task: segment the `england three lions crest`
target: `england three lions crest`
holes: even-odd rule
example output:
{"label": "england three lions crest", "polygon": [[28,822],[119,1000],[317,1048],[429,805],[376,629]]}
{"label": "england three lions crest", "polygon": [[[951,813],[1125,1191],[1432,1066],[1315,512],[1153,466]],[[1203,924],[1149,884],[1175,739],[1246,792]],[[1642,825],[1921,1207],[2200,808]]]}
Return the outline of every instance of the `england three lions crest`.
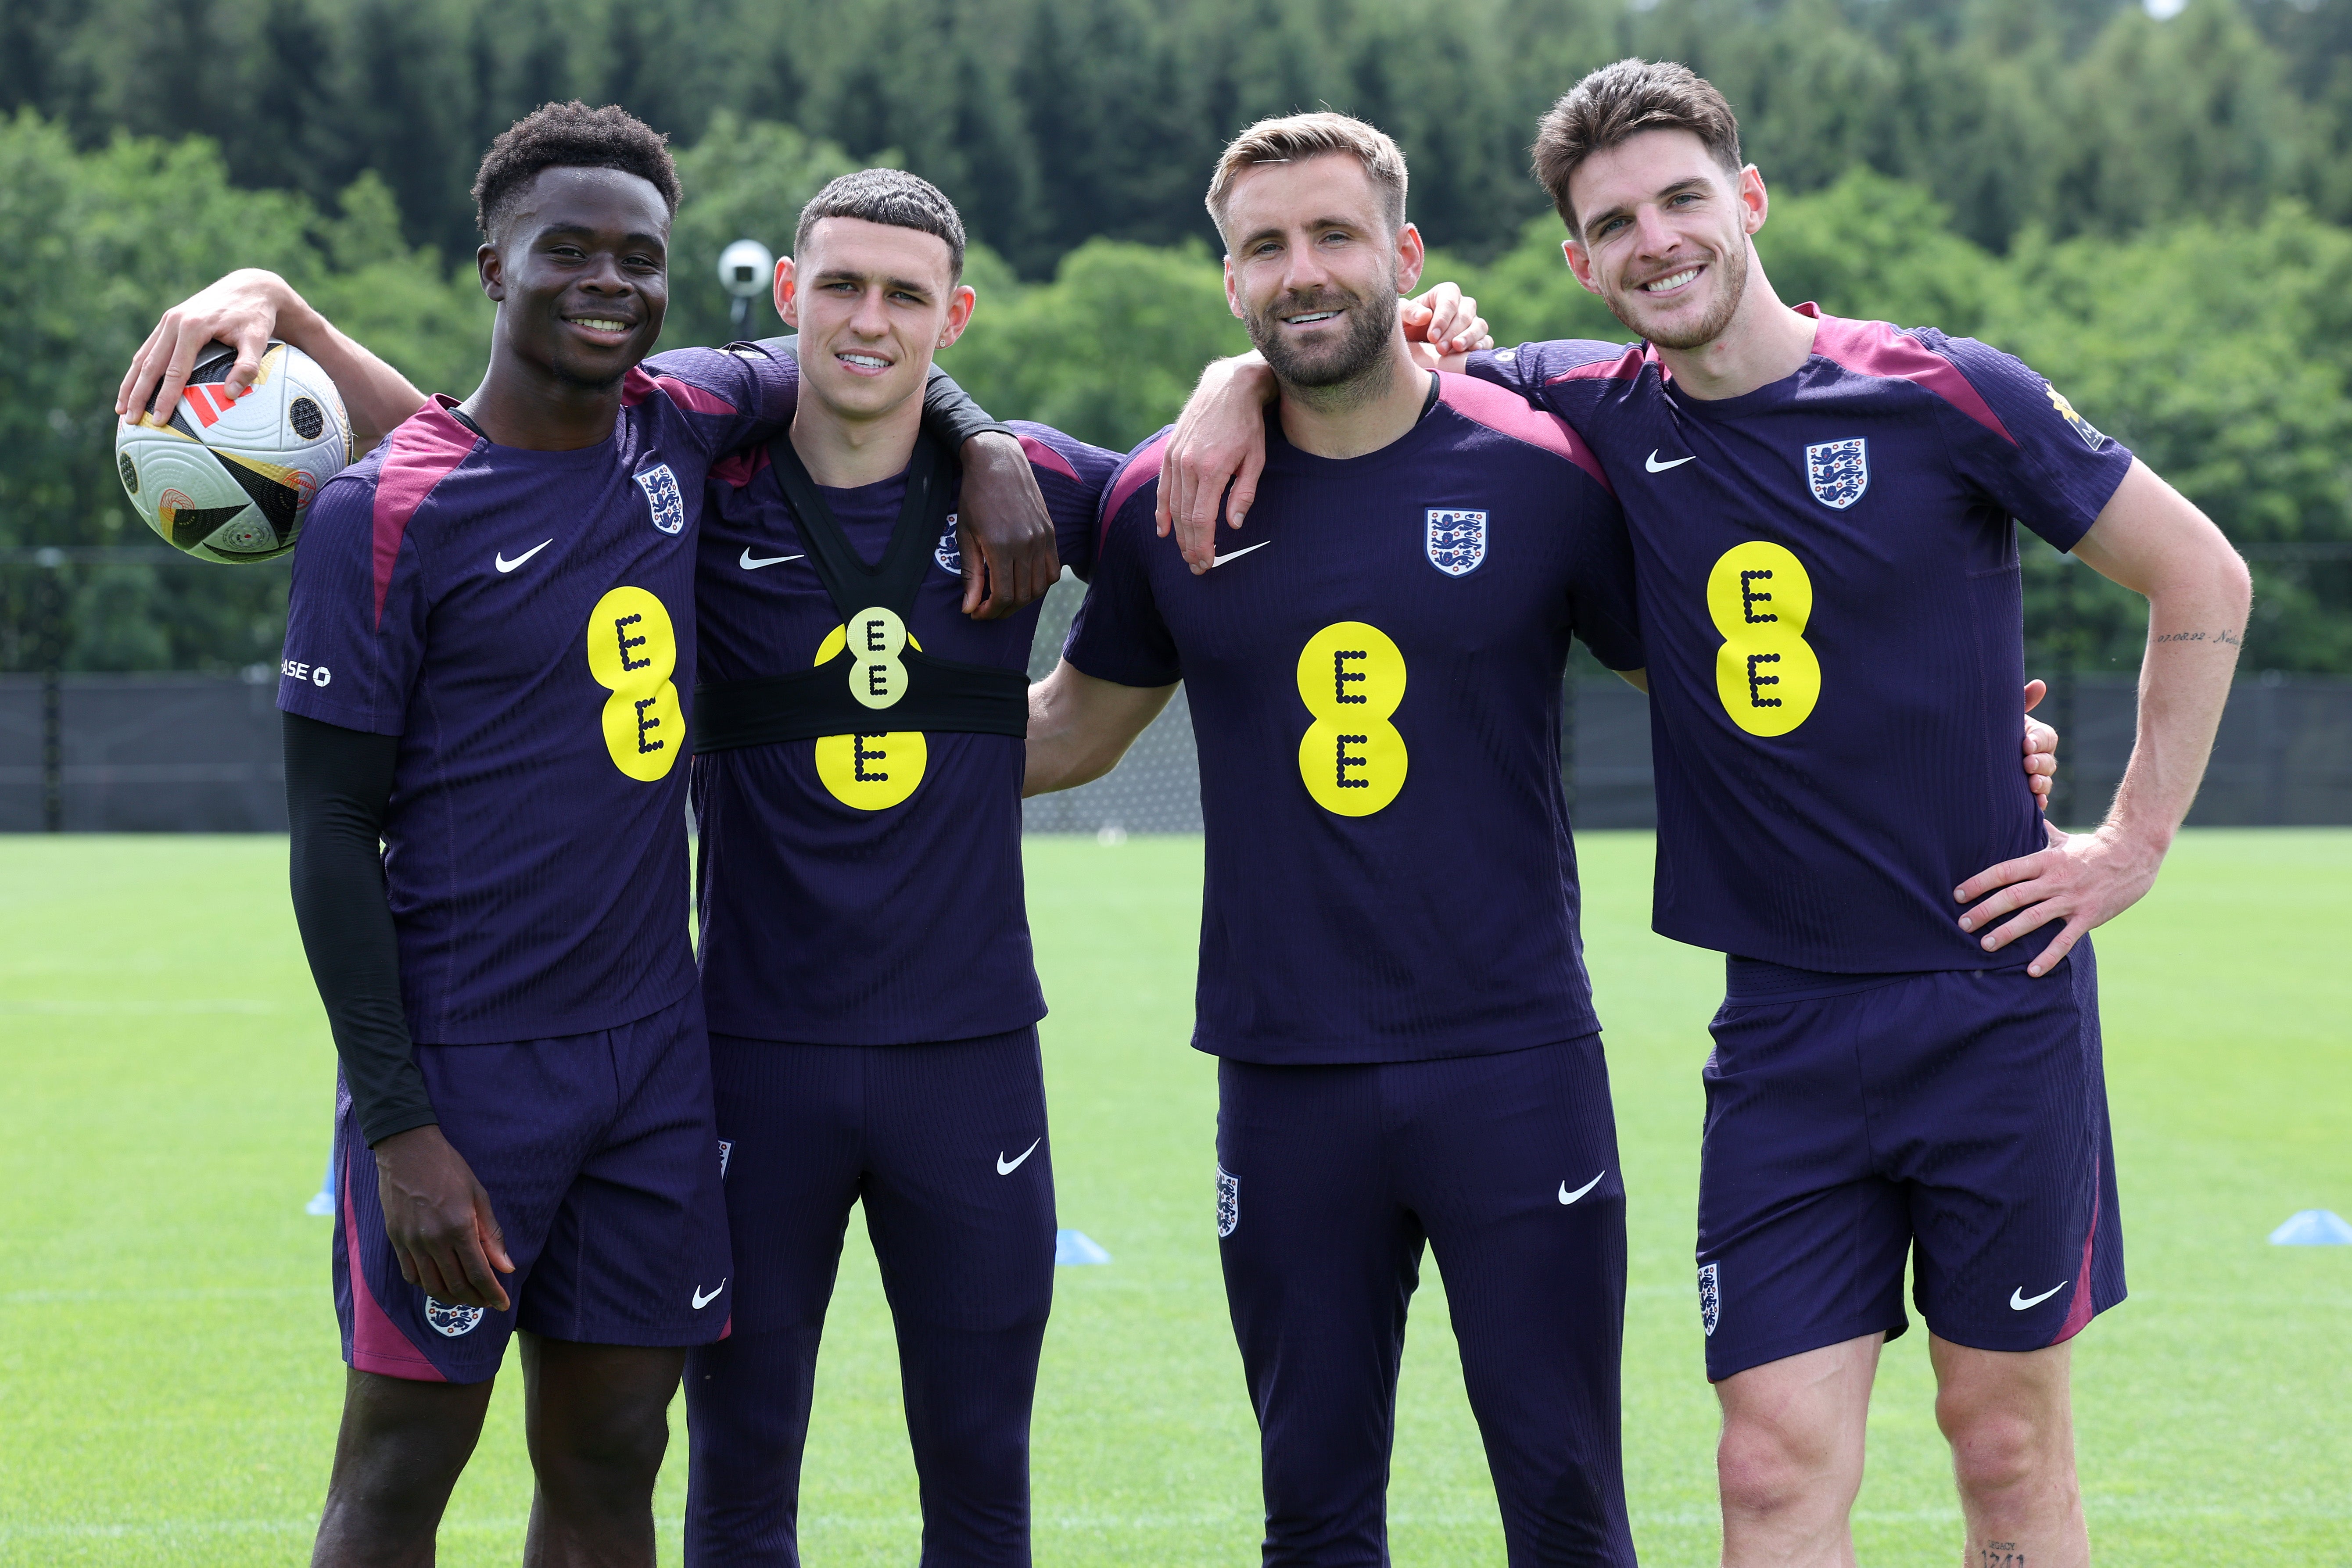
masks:
{"label": "england three lions crest", "polygon": [[1485,510],[1428,508],[1425,513],[1425,547],[1428,559],[1436,569],[1451,577],[1461,577],[1479,568],[1486,554],[1488,513]]}
{"label": "england three lions crest", "polygon": [[1859,500],[1866,491],[1869,481],[1865,440],[1860,437],[1811,445],[1806,448],[1807,470],[1810,488],[1816,499],[1833,509],[1845,509]]}
{"label": "england three lions crest", "polygon": [[686,523],[686,509],[679,486],[673,472],[667,464],[661,464],[633,476],[648,500],[651,521],[656,529],[666,534],[675,535],[681,532]]}

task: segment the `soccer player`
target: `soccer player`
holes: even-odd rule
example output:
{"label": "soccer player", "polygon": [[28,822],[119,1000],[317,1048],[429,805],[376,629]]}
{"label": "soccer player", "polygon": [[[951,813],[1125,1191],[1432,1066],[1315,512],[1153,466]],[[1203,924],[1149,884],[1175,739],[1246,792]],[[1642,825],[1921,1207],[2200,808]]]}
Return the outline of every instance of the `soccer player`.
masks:
{"label": "soccer player", "polygon": [[[850,1207],[862,1200],[897,1326],[908,1428],[921,1487],[924,1562],[971,1565],[1029,1563],[1028,1428],[1054,1268],[1055,1209],[1037,1021],[1044,1013],[1023,902],[1020,801],[1034,608],[1006,619],[974,621],[959,612],[958,491],[952,459],[919,425],[927,372],[971,316],[961,216],[940,191],[911,173],[877,168],[835,179],[804,207],[776,284],[778,312],[798,333],[802,391],[789,434],[736,454],[713,474],[697,584],[703,643],[692,793],[699,828],[700,955],[736,1270],[732,1335],[689,1354],[687,1560],[695,1565],[797,1563],[796,1503],[818,1349]],[[1118,457],[1039,425],[1015,426],[1056,525],[1059,560],[1088,572],[1097,503]]]}
{"label": "soccer player", "polygon": [[1390,138],[1346,116],[1318,112],[1256,123],[1224,151],[1207,198],[1226,246],[1227,297],[1280,382],[1254,536],[1198,581],[1152,524],[1162,436],[1137,449],[1112,486],[1091,590],[1059,666],[1033,695],[1028,792],[1074,786],[1104,772],[1184,681],[1200,752],[1207,862],[1194,1046],[1219,1057],[1218,1231],[1232,1316],[1261,1431],[1267,1564],[1385,1563],[1385,1492],[1406,1313],[1425,1243],[1439,1260],[1513,1563],[1632,1563],[1618,1435],[1625,1217],[1606,1070],[1579,941],[1576,870],[1558,762],[1561,676],[1575,635],[1614,668],[1641,666],[1622,527],[1600,466],[1563,423],[1499,388],[1424,368],[1401,326],[1399,294],[1419,276],[1423,242],[1404,215],[1405,162]]}
{"label": "soccer player", "polygon": [[[488,374],[465,403],[423,396],[267,274],[237,274],[167,316],[126,379],[122,407],[137,410],[160,377],[166,401],[201,342],[227,338],[248,367],[273,329],[321,360],[368,433],[391,438],[322,489],[297,552],[280,706],[285,711],[294,905],[341,1058],[336,1300],[351,1376],[316,1562],[427,1563],[441,1510],[474,1444],[509,1334],[520,1330],[536,1490],[527,1556],[533,1561],[652,1562],[650,1498],[686,1346],[721,1336],[733,1299],[704,1028],[688,934],[684,758],[694,655],[693,559],[706,471],[722,453],[787,421],[796,376],[788,357],[689,350],[639,366],[660,330],[677,180],[662,138],[622,110],[548,105],[493,142],[478,182],[483,287],[499,306]],[[358,1180],[361,1147],[373,1149],[376,1180]]]}
{"label": "soccer player", "polygon": [[[1544,117],[1535,164],[1566,225],[1568,265],[1643,342],[1540,344],[1473,357],[1471,370],[1562,415],[1591,440],[1617,491],[1633,542],[1653,700],[1660,814],[1655,925],[1662,933],[1729,956],[1708,1065],[1697,1251],[1707,1366],[1725,1413],[1718,1457],[1727,1563],[1847,1563],[1871,1385],[1883,1343],[1906,1330],[1901,1281],[1911,1260],[1963,1509],[1968,1561],[2067,1568],[2089,1560],[2070,1425],[2070,1341],[2126,1291],[2089,932],[2145,894],[2200,781],[2246,622],[2251,589],[2242,562],[2209,520],[2019,361],[1976,341],[1782,305],[1752,247],[1769,202],[1722,95],[1680,65],[1624,60],[1586,77]],[[2088,834],[2046,829],[2010,772],[2009,685],[2022,673],[2017,522],[2149,600],[2136,747],[2106,821]]]}

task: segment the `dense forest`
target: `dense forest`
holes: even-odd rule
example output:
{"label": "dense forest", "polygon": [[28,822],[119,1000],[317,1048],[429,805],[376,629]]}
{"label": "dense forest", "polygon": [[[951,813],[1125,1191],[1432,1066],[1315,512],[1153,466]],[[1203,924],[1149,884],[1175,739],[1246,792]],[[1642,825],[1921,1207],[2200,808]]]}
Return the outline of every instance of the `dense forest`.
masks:
{"label": "dense forest", "polygon": [[[1328,102],[1393,131],[1412,160],[1412,215],[1506,339],[1618,332],[1559,266],[1557,224],[1525,171],[1525,147],[1540,109],[1587,68],[1630,51],[1686,59],[1727,89],[1777,200],[1759,246],[1785,297],[1980,336],[2023,355],[2213,514],[2255,557],[2262,601],[2248,658],[2256,667],[2352,670],[2352,0],[2195,0],[2163,20],[2113,0],[572,0],[0,1],[0,334],[14,369],[0,405],[0,547],[140,543],[106,460],[113,382],[156,309],[231,265],[276,266],[422,383],[463,392],[478,371],[488,317],[472,277],[471,172],[487,138],[548,97],[622,102],[672,135],[688,191],[675,245],[671,343],[728,336],[715,254],[740,234],[783,248],[798,204],[832,172],[886,161],[936,179],[966,211],[982,309],[947,363],[993,408],[1124,447],[1168,419],[1203,358],[1238,346],[1199,195],[1217,147],[1252,116]],[[275,657],[284,572],[97,562],[68,568],[72,668],[232,667]],[[2139,640],[2129,601],[2032,549],[2036,661],[2129,669]],[[0,571],[0,670],[34,664],[29,570]]]}

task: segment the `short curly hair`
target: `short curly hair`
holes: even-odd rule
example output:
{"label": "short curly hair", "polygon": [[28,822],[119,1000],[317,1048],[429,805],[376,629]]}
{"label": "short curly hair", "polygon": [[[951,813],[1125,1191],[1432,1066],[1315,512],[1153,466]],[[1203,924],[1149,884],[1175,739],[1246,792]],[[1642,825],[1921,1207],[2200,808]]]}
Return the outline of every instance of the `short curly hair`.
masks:
{"label": "short curly hair", "polygon": [[477,204],[478,225],[487,240],[505,220],[515,200],[541,171],[552,167],[609,168],[644,178],[659,191],[673,219],[682,194],[667,138],[615,104],[593,109],[576,99],[545,104],[516,122],[493,141],[482,159],[471,193]]}

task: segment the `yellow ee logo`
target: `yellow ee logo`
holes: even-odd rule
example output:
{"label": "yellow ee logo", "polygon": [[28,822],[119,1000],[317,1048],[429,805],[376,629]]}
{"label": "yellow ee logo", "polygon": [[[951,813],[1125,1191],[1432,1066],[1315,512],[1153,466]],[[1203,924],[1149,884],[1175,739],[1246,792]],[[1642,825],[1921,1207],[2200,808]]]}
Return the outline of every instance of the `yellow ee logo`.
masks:
{"label": "yellow ee logo", "polygon": [[672,675],[677,666],[677,646],[672,619],[659,600],[646,590],[624,585],[604,594],[591,612],[584,637],[591,677],[612,693],[602,709],[602,734],[614,765],[626,776],[646,783],[665,778],[686,747],[685,725]]}
{"label": "yellow ee logo", "polygon": [[1821,676],[1817,657],[1803,637],[1813,605],[1812,587],[1805,568],[1790,551],[1778,544],[1755,539],[1729,549],[1712,568],[1706,588],[1709,617],[1725,642],[1716,655],[1717,694],[1728,716],[1743,730],[1760,737],[1778,737],[1798,728],[1812,712],[1820,695]]}
{"label": "yellow ee logo", "polygon": [[898,656],[911,641],[901,617],[887,608],[875,607],[853,615],[843,635],[852,650],[854,662],[848,678],[852,696],[866,708],[883,709],[896,705],[908,687],[908,673]]}
{"label": "yellow ee logo", "polygon": [[[920,783],[927,765],[927,741],[921,731],[827,736],[815,740],[814,760],[819,778],[828,792],[846,805],[864,810],[882,810],[904,802]],[[887,646],[894,631],[897,644],[888,646],[887,663],[898,683],[888,701],[894,704],[906,689],[907,671],[897,656],[905,647],[921,648],[895,613],[880,609],[855,618],[863,632]],[[846,628],[835,626],[820,643],[814,664],[821,667],[840,653],[848,641]],[[874,666],[863,661],[853,664],[851,677],[853,695],[870,678],[864,673]],[[887,622],[879,628],[867,625],[885,617]]]}
{"label": "yellow ee logo", "polygon": [[1406,779],[1409,757],[1402,736],[1390,721],[1402,700],[1408,678],[1405,663],[1395,643],[1377,628],[1360,622],[1341,622],[1324,628],[1310,638],[1299,655],[1296,677],[1300,696],[1314,720],[1299,742],[1298,761],[1302,779],[1315,802],[1336,814],[1359,818],[1377,812],[1395,800]]}

